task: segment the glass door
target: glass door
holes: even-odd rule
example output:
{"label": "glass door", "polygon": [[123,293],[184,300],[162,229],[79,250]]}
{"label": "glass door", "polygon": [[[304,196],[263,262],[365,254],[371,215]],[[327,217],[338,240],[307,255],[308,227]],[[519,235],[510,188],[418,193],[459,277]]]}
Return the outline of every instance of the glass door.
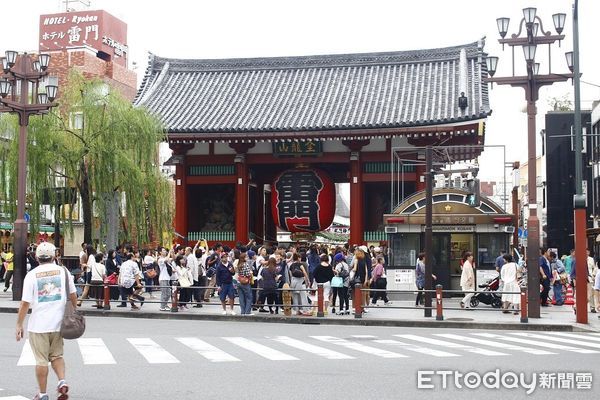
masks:
{"label": "glass door", "polygon": [[433,282],[433,287],[438,284],[442,285],[444,289],[450,289],[450,247],[451,237],[449,233],[433,233],[433,251],[434,259],[431,265],[433,265],[433,274],[437,276],[437,280]]}

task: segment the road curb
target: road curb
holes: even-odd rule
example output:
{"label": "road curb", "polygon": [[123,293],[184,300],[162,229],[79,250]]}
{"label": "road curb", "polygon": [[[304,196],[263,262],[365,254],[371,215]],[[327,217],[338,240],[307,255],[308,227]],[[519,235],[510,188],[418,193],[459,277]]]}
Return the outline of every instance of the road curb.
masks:
{"label": "road curb", "polygon": [[[357,319],[341,319],[309,317],[289,317],[272,315],[266,316],[255,315],[251,316],[238,315],[234,316],[207,314],[194,314],[182,312],[175,313],[167,312],[154,313],[113,310],[108,311],[100,310],[79,310],[83,315],[99,317],[134,318],[172,320],[217,321],[244,322],[280,323],[310,325],[372,326],[381,327],[446,328],[466,329],[499,330],[544,331],[581,332],[599,332],[593,328],[585,325],[577,324],[511,323],[501,323],[458,321],[414,320],[365,318]],[[17,309],[12,307],[0,307],[0,313],[17,313]]]}

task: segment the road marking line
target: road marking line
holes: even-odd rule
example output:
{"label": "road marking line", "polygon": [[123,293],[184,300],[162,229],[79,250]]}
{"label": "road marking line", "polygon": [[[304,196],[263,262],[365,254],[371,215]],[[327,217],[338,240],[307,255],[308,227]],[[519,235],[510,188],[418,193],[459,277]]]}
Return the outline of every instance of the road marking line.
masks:
{"label": "road marking line", "polygon": [[580,346],[592,347],[600,350],[600,343],[585,343],[580,341],[570,340],[567,338],[558,337],[554,337],[549,335],[543,335],[531,333],[520,333],[522,332],[516,333],[516,332],[511,334],[515,335],[522,336],[544,340],[548,341],[559,342],[561,345],[566,343],[570,344],[574,344]]}
{"label": "road marking line", "polygon": [[351,335],[351,337],[362,339],[377,339],[377,336],[373,335]]}
{"label": "road marking line", "polygon": [[461,343],[457,343],[431,338],[423,337],[415,335],[407,334],[399,335],[394,335],[394,336],[410,340],[421,342],[438,346],[445,347],[453,349],[460,349],[472,353],[490,356],[506,356],[510,354],[475,347],[466,345]]}
{"label": "road marking line", "polygon": [[0,397],[0,400],[28,400],[30,399],[22,396],[9,396],[7,397]]}
{"label": "road marking line", "polygon": [[348,348],[357,351],[373,355],[384,358],[404,358],[408,357],[408,356],[373,347],[350,341],[331,336],[310,336],[313,338],[325,342]]}
{"label": "road marking line", "polygon": [[[512,337],[488,333],[474,333],[474,335],[491,338],[514,342],[536,346],[546,347],[548,345],[543,342]],[[559,350],[563,350],[586,354],[591,354],[598,353],[598,351],[586,349],[583,349],[575,347],[567,346],[563,344]]]}
{"label": "road marking line", "polygon": [[117,364],[111,353],[101,338],[81,338],[77,340],[84,364],[96,365],[103,364]]}
{"label": "road marking line", "polygon": [[389,345],[397,346],[402,348],[408,351],[412,351],[436,357],[459,357],[462,355],[447,352],[439,350],[422,347],[417,346],[404,342],[396,340],[386,339],[384,340],[374,340],[375,343]]}
{"label": "road marking line", "polygon": [[547,332],[547,334],[555,336],[571,338],[572,339],[589,340],[596,341],[600,342],[600,338],[595,337],[582,334],[567,333],[559,332]]}
{"label": "road marking line", "polygon": [[17,366],[32,366],[36,365],[36,361],[28,339],[26,339],[23,347],[21,353],[20,357],[18,361]]}
{"label": "road marking line", "polygon": [[212,362],[231,362],[240,361],[239,359],[200,339],[193,337],[183,337],[181,338],[176,338],[177,341],[190,348],[205,358]]}
{"label": "road marking line", "polygon": [[500,348],[505,350],[509,350],[522,351],[526,353],[537,355],[547,355],[558,354],[549,351],[536,349],[515,345],[510,344],[498,343],[493,341],[473,338],[471,337],[452,334],[436,334],[439,336],[451,339],[462,341],[468,343],[474,343],[492,347]]}
{"label": "road marking line", "polygon": [[179,363],[180,361],[164,349],[150,338],[126,338],[134,347],[149,363],[154,364],[168,364]]}
{"label": "road marking line", "polygon": [[304,351],[329,359],[354,359],[354,357],[341,353],[322,347],[304,342],[300,340],[295,339],[285,336],[278,336],[271,339],[278,342],[295,348]]}
{"label": "road marking line", "polygon": [[298,360],[297,358],[274,349],[268,347],[243,337],[223,337],[223,339],[231,343],[243,348],[256,354],[264,358],[274,361],[287,361]]}

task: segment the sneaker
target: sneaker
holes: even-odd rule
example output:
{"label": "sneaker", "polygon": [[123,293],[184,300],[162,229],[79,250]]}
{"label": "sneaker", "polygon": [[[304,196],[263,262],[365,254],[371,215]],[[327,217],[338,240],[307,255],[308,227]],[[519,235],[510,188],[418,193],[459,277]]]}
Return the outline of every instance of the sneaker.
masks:
{"label": "sneaker", "polygon": [[269,312],[269,311],[263,308],[259,308],[258,311],[262,313],[266,313]]}
{"label": "sneaker", "polygon": [[229,313],[229,315],[236,315],[236,314],[232,309]]}
{"label": "sneaker", "polygon": [[134,304],[131,305],[131,310],[134,311],[140,310],[140,307],[139,307]]}
{"label": "sneaker", "polygon": [[332,311],[331,312],[332,314],[336,314],[336,310],[335,307],[332,307]]}
{"label": "sneaker", "polygon": [[47,394],[40,396],[39,392],[33,399],[34,400],[49,400],[49,396]]}
{"label": "sneaker", "polygon": [[223,310],[221,314],[223,315],[227,315],[227,311],[224,310],[224,312]]}
{"label": "sneaker", "polygon": [[123,307],[127,307],[127,306],[123,304],[120,304],[115,307],[121,307],[119,308]]}
{"label": "sneaker", "polygon": [[69,396],[68,395],[69,387],[66,382],[67,381],[62,380],[58,383],[57,387],[57,391],[58,395],[57,400],[67,400]]}
{"label": "sneaker", "polygon": [[393,304],[393,302],[391,301],[386,302],[384,304],[385,306],[389,306]]}
{"label": "sneaker", "polygon": [[168,307],[163,307],[158,310],[160,311],[170,311],[170,308]]}

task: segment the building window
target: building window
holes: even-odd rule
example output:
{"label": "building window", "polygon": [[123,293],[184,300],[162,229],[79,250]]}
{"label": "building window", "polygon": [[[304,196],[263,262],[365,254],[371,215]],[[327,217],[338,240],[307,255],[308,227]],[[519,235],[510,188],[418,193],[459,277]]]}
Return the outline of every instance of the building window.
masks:
{"label": "building window", "polygon": [[480,267],[485,265],[490,266],[494,264],[496,259],[499,255],[501,250],[506,250],[508,234],[503,233],[492,233],[488,234],[479,234],[479,241],[478,250],[479,260],[478,260]]}
{"label": "building window", "polygon": [[417,256],[420,250],[420,234],[412,234],[398,233],[396,234],[389,234],[389,239],[391,252],[391,256],[389,261],[390,267],[405,268],[415,268]]}

